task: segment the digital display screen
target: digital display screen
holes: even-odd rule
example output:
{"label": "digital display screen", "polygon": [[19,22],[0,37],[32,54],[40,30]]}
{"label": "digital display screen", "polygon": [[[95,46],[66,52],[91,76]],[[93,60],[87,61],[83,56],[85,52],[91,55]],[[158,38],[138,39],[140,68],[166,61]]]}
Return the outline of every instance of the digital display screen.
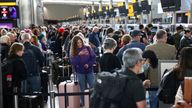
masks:
{"label": "digital display screen", "polygon": [[0,2],[16,2],[16,0],[0,0]]}
{"label": "digital display screen", "polygon": [[0,28],[8,28],[9,29],[13,28],[13,24],[11,23],[0,23]]}
{"label": "digital display screen", "polygon": [[19,18],[19,11],[17,6],[1,6],[0,9],[0,19],[15,19]]}
{"label": "digital display screen", "polygon": [[161,3],[163,11],[166,12],[175,11],[180,10],[181,4],[181,0],[161,0]]}

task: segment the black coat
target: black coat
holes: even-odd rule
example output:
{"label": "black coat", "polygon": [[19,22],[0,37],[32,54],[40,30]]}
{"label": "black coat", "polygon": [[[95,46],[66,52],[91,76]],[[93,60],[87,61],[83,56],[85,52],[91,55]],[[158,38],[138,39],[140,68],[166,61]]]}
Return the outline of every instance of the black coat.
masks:
{"label": "black coat", "polygon": [[27,72],[26,67],[22,58],[16,55],[11,55],[13,56],[9,56],[7,60],[8,61],[12,61],[11,64],[12,62],[13,70],[13,85],[17,87],[20,87],[21,85],[21,81],[26,79],[27,77]]}
{"label": "black coat", "polygon": [[[20,91],[21,85],[21,81],[25,80],[27,77],[27,71],[24,63],[21,57],[20,57],[16,55],[11,55],[13,56],[8,57],[7,62],[10,62],[12,67],[12,87],[18,87],[18,91]],[[10,89],[7,89],[5,83],[6,85],[6,81],[8,80],[3,80],[3,108],[14,108],[13,95],[9,95],[14,92],[13,91],[12,89],[14,88]],[[3,72],[3,75],[5,78],[4,73],[6,72]]]}
{"label": "black coat", "polygon": [[9,45],[5,44],[1,44],[1,61],[2,61],[6,58],[8,58],[8,54],[10,47]]}
{"label": "black coat", "polygon": [[66,37],[61,38],[63,37],[62,36],[58,36],[56,39],[55,44],[56,48],[55,46],[56,50],[56,53],[58,53],[58,55],[60,58],[64,55],[62,55],[63,50],[62,52],[62,47],[65,41]]}

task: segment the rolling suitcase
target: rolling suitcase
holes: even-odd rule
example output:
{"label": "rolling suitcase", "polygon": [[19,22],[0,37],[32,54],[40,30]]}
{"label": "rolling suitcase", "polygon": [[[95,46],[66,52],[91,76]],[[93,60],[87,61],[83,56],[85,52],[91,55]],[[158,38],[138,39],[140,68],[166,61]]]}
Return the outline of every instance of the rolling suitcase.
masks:
{"label": "rolling suitcase", "polygon": [[43,97],[41,96],[23,96],[19,98],[19,108],[44,108]]}
{"label": "rolling suitcase", "polygon": [[[84,108],[90,108],[89,105],[90,100],[89,102],[90,99],[90,96],[89,95],[85,95],[84,98]],[[88,88],[86,91],[85,89],[85,92],[89,92]]]}
{"label": "rolling suitcase", "polygon": [[[80,108],[80,96],[63,96],[59,97],[59,104],[60,108]],[[80,88],[78,83],[75,77],[76,76],[73,76],[74,78],[70,80],[65,81],[59,84],[59,93],[67,93],[80,92]]]}
{"label": "rolling suitcase", "polygon": [[[65,108],[65,106],[69,106],[66,108],[80,108],[80,96],[68,96],[64,97],[66,96],[62,96],[60,97],[59,98],[59,104],[60,108]],[[80,92],[80,89],[78,83],[73,81],[68,83],[69,82],[65,81],[59,84],[59,93],[67,93]]]}

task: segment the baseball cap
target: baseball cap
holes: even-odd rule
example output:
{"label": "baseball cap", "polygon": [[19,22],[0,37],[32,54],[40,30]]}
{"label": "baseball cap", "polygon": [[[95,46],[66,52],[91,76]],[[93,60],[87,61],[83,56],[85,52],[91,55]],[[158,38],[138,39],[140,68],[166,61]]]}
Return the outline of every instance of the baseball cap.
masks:
{"label": "baseball cap", "polygon": [[60,27],[58,30],[59,33],[62,33],[66,30],[62,27]]}
{"label": "baseball cap", "polygon": [[137,36],[141,36],[141,31],[137,30],[133,30],[132,35],[130,36],[134,37]]}

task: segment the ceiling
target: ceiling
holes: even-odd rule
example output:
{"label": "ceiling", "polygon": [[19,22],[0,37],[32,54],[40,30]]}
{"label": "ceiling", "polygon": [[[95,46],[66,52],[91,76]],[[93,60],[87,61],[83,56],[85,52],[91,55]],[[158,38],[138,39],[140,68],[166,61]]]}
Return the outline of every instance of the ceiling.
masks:
{"label": "ceiling", "polygon": [[[44,4],[69,4],[82,5],[82,4],[85,5],[89,5],[93,3],[94,1],[94,4],[98,5],[100,0],[42,0]],[[112,0],[102,0],[102,4],[110,4],[108,3]],[[126,0],[113,0],[114,4],[116,2],[123,2]],[[128,0],[130,2],[133,0]]]}

